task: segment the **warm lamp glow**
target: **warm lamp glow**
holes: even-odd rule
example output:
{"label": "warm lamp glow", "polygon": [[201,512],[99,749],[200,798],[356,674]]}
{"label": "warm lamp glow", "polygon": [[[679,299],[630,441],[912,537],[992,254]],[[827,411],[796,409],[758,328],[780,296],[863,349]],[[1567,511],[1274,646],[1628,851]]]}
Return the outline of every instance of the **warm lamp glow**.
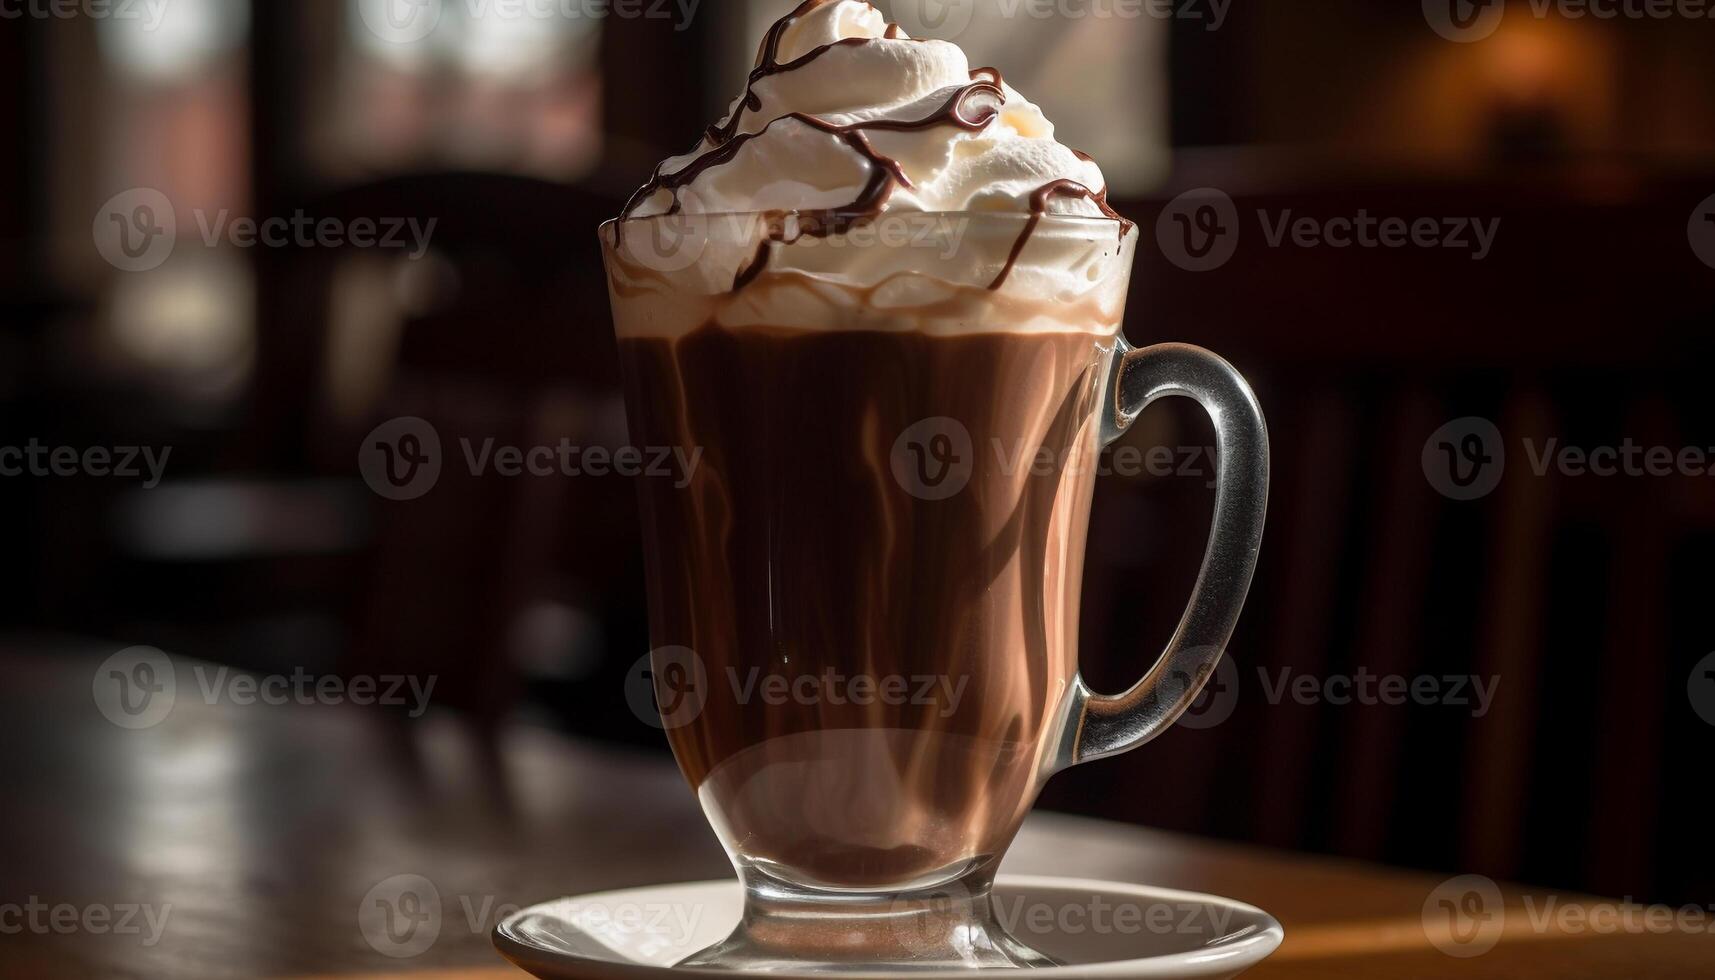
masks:
{"label": "warm lamp glow", "polygon": [[1495,36],[1484,50],[1487,57],[1487,78],[1492,89],[1506,101],[1521,104],[1534,104],[1553,100],[1556,89],[1562,87],[1568,72],[1575,64],[1575,53],[1551,31],[1542,30],[1531,24],[1522,30],[1503,31]]}

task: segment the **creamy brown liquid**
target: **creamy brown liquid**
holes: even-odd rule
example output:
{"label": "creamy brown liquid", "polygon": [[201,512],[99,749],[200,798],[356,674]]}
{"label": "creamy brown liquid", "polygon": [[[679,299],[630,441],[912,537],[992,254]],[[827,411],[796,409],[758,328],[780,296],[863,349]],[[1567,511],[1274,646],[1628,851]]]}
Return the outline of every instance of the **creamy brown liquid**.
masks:
{"label": "creamy brown liquid", "polygon": [[[732,329],[709,325],[679,337],[626,337],[620,342],[634,442],[703,453],[687,487],[665,480],[640,480],[654,645],[694,649],[706,674],[701,713],[669,733],[674,752],[728,848],[762,869],[797,885],[880,889],[941,880],[1002,854],[1046,776],[1074,677],[1084,543],[1097,451],[1096,408],[1112,353],[1112,336],[1070,332],[937,335],[909,332]],[[942,422],[901,443],[901,434],[930,418],[955,419],[971,439],[950,461]],[[969,482],[945,500],[924,499],[924,488],[964,472]]]}

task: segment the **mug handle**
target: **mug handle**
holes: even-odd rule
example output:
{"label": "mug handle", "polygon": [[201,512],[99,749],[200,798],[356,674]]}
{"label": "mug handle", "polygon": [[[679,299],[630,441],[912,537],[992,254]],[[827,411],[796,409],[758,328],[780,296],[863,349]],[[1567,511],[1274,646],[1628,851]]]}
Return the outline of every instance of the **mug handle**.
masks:
{"label": "mug handle", "polygon": [[1091,692],[1080,673],[1072,697],[1069,766],[1122,753],[1147,743],[1167,729],[1191,706],[1220,661],[1245,601],[1255,569],[1266,517],[1270,463],[1267,427],[1260,407],[1248,383],[1227,361],[1201,348],[1174,343],[1134,350],[1122,341],[1103,436],[1105,446],[1119,439],[1150,404],[1167,397],[1193,397],[1212,418],[1217,438],[1218,477],[1210,537],[1202,566],[1185,613],[1167,647],[1146,676],[1129,691],[1114,698]]}

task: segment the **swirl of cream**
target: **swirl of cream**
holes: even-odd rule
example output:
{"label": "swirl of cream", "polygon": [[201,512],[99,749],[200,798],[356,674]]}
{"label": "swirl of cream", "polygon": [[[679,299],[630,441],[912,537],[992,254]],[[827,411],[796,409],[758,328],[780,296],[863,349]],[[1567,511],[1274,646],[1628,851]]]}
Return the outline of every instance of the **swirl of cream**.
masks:
{"label": "swirl of cream", "polygon": [[1115,216],[1105,203],[1106,183],[1097,164],[1056,140],[1053,123],[991,68],[972,69],[961,48],[946,41],[912,39],[865,0],[808,0],[769,30],[748,85],[721,124],[709,128],[693,152],[667,160],[625,207],[624,218],[685,212],[732,213],[776,211],[870,213],[892,210],[932,212],[985,211]]}

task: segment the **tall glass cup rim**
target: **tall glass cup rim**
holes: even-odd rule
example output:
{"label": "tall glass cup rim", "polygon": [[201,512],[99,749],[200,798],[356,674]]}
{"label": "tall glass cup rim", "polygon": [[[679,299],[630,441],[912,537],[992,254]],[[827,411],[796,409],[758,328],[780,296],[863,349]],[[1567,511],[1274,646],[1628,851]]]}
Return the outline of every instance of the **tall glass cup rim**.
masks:
{"label": "tall glass cup rim", "polygon": [[668,220],[725,219],[777,220],[793,217],[808,221],[847,221],[857,224],[887,219],[956,218],[1021,226],[1034,220],[1042,227],[1057,226],[1069,229],[1083,227],[1111,234],[1121,226],[1133,226],[1133,222],[1104,215],[1083,215],[1055,212],[1036,214],[1022,211],[968,210],[927,211],[919,210],[847,211],[836,209],[766,210],[698,212],[682,211],[676,213],[612,218],[604,221],[597,228],[603,234],[616,227],[630,227]]}
{"label": "tall glass cup rim", "polygon": [[[1022,236],[1027,230],[1032,240],[1095,241],[1110,239],[1122,242],[1138,233],[1134,222],[1105,216],[1005,211],[929,211],[901,210],[857,213],[834,210],[777,210],[767,211],[691,212],[608,219],[597,227],[601,241],[610,245],[634,232],[641,234],[669,225],[681,234],[691,233],[713,245],[755,243],[766,237],[792,245],[805,240],[873,238],[879,247],[898,247],[906,238],[914,243],[977,232],[979,238],[1006,233]],[[759,230],[766,229],[771,233],[764,237]]]}
{"label": "tall glass cup rim", "polygon": [[[691,212],[609,220],[598,228],[611,286],[731,301],[756,295],[746,287],[763,274],[798,274],[856,289],[891,281],[922,281],[924,302],[934,302],[937,283],[964,290],[965,317],[1095,315],[1104,333],[1118,329],[1139,234],[1135,224],[1106,216],[1001,211],[886,211],[862,214],[834,211]],[[878,314],[906,312],[899,291]],[[986,297],[994,297],[991,313],[981,313]],[[1033,312],[1018,312],[1019,302],[1031,303]],[[1095,304],[1073,312],[1078,303]]]}

